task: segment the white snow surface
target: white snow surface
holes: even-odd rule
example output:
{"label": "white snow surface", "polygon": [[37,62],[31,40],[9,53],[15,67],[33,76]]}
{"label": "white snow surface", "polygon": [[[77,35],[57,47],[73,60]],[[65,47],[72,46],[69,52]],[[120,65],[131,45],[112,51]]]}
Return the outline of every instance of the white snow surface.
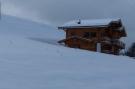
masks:
{"label": "white snow surface", "polygon": [[[85,20],[78,20],[70,21],[66,23],[62,26],[60,27],[66,27],[79,26],[104,26],[108,25],[113,21],[117,21],[121,20],[118,18],[114,19],[108,18],[106,19],[97,19]],[[78,24],[79,21],[80,21],[82,23]]]}
{"label": "white snow surface", "polygon": [[8,16],[4,16],[0,22],[0,89],[135,89],[135,73],[134,69],[135,65],[135,61],[130,58],[122,56],[117,56],[104,54],[77,49],[67,48],[56,43],[57,40],[63,38],[63,32],[57,31],[56,29],[49,26],[29,21],[20,19],[14,17]]}

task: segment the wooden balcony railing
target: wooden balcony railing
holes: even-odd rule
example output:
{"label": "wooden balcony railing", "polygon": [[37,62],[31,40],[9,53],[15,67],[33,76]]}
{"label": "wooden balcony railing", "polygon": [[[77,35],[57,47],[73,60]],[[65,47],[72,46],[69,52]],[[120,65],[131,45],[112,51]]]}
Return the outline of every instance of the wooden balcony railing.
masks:
{"label": "wooden balcony railing", "polygon": [[112,40],[112,44],[119,46],[123,49],[125,48],[125,44],[121,41],[117,40],[113,41]]}
{"label": "wooden balcony railing", "polygon": [[115,45],[116,45],[122,48],[123,50],[125,48],[125,44],[121,41],[117,39],[111,39],[107,37],[103,37],[102,40],[102,42],[104,42],[108,44]]}

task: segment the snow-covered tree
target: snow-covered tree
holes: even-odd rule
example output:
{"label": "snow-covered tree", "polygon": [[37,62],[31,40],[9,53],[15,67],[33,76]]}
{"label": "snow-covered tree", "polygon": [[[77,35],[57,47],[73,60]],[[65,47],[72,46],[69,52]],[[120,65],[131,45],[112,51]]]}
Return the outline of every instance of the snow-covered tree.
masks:
{"label": "snow-covered tree", "polygon": [[130,46],[132,47],[129,47],[125,54],[128,56],[133,57],[135,57],[135,42]]}

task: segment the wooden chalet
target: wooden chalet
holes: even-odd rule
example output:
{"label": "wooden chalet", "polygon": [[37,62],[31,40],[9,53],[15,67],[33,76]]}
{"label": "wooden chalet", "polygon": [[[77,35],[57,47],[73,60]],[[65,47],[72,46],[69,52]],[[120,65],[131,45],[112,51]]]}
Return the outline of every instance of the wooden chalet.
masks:
{"label": "wooden chalet", "polygon": [[126,37],[127,35],[124,27],[122,23],[121,19],[101,19],[97,20],[82,20],[72,21],[60,27],[57,28],[65,31],[66,33],[66,38],[62,40],[59,41],[59,43],[63,43],[67,46],[69,47],[76,48],[84,49],[92,51],[96,51],[104,53],[119,55],[119,52],[123,49],[125,49],[125,45],[121,40],[120,42],[121,37]]}

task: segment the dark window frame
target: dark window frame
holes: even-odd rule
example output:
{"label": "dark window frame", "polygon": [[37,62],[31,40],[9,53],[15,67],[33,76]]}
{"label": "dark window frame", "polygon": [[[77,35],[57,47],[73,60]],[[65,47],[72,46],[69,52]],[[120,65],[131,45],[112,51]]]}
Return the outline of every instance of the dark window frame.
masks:
{"label": "dark window frame", "polygon": [[97,37],[97,32],[84,32],[84,33],[83,37],[86,38],[93,38]]}
{"label": "dark window frame", "polygon": [[71,32],[70,35],[71,36],[76,36],[76,33],[75,32]]}

